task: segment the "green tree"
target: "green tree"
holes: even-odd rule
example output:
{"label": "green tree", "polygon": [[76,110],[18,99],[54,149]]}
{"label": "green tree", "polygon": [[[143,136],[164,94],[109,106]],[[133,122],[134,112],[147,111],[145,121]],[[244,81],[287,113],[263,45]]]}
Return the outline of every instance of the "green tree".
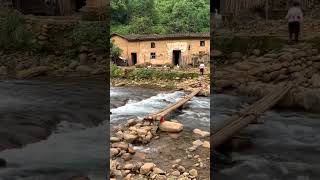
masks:
{"label": "green tree", "polygon": [[110,52],[111,60],[115,60],[119,57],[120,57],[123,50],[118,47],[111,41],[110,44]]}

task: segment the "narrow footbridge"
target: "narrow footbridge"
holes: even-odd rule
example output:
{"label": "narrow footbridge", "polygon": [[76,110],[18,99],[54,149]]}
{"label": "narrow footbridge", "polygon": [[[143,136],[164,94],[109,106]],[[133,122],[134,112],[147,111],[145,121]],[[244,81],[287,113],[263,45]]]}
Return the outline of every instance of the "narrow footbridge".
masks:
{"label": "narrow footbridge", "polygon": [[179,108],[183,107],[183,105],[193,98],[196,95],[202,90],[202,88],[198,88],[193,91],[193,92],[188,95],[183,97],[182,99],[177,102],[172,104],[161,110],[155,113],[149,115],[144,118],[146,120],[158,120],[158,121],[165,116],[169,114]]}
{"label": "narrow footbridge", "polygon": [[218,125],[218,126],[213,128],[213,131],[211,135],[212,140],[211,141],[211,147],[215,148],[222,144],[233,137],[237,133],[242,129],[246,127],[250,124],[254,124],[257,123],[257,119],[264,113],[278,103],[289,91],[293,86],[291,82],[284,84],[280,84],[265,96],[253,104],[236,114],[232,116],[222,124]]}

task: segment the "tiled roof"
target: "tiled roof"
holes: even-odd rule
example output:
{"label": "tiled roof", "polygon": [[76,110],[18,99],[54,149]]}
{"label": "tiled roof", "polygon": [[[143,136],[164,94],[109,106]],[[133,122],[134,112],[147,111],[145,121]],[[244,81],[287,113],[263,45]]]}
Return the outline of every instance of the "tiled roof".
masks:
{"label": "tiled roof", "polygon": [[181,39],[200,39],[198,38],[205,39],[209,39],[210,37],[210,33],[197,33],[179,34],[171,34],[161,35],[157,34],[143,35],[134,34],[128,35],[122,35],[114,33],[110,36],[119,36],[130,41],[139,41],[158,40],[162,40]]}

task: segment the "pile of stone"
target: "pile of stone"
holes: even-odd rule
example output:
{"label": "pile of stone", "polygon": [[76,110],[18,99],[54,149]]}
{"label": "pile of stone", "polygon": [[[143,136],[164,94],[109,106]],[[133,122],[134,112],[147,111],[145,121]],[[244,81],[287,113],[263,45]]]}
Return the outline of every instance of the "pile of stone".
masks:
{"label": "pile of stone", "polygon": [[49,36],[48,37],[49,26],[47,24],[43,24],[41,27],[39,36],[38,37],[38,42],[40,45],[44,45],[48,44]]}
{"label": "pile of stone", "polygon": [[[301,103],[306,101],[305,96],[298,93],[306,92],[305,89],[314,90],[319,90],[320,86],[320,57],[319,50],[307,44],[303,44],[293,45],[295,46],[287,46],[276,52],[270,52],[260,56],[253,55],[248,57],[247,56],[243,56],[238,59],[234,63],[224,66],[218,74],[217,72],[217,80],[215,83],[218,92],[229,89],[236,89],[245,94],[261,97],[267,93],[277,84],[289,81],[295,83],[296,88],[289,93],[291,97],[287,97],[288,101],[286,102],[292,105],[297,104],[303,107],[307,106]],[[313,96],[314,98],[319,99],[320,97]]]}
{"label": "pile of stone", "polygon": [[111,176],[114,177],[109,180],[113,180],[122,179],[128,180],[135,179],[141,179],[145,180],[149,179],[160,180],[173,180],[177,179],[182,180],[191,180],[196,179],[198,175],[198,171],[196,169],[192,169],[188,171],[185,167],[176,164],[171,167],[173,168],[168,171],[167,172],[158,167],[153,163],[148,162],[148,163],[137,162],[135,163],[129,163],[122,165],[119,162],[115,161],[111,161]]}
{"label": "pile of stone", "polygon": [[154,125],[154,124],[148,121],[146,121],[135,119],[131,119],[127,121],[128,122],[124,125],[125,126],[121,125],[117,128],[116,126],[117,132],[115,133],[117,137],[116,138],[120,141],[124,141],[128,143],[142,144],[146,144],[150,142],[153,137],[154,139],[157,135],[158,125]]}
{"label": "pile of stone", "polygon": [[[188,170],[181,165],[181,159],[174,160],[172,167],[167,172],[158,167],[153,162],[142,162],[138,161],[133,157],[137,154],[132,145],[148,144],[153,138],[158,139],[157,131],[159,130],[159,124],[155,124],[151,122],[138,119],[130,119],[125,124],[121,124],[115,127],[114,128],[115,137],[110,138],[111,145],[110,152],[110,165],[111,179],[147,179],[164,180],[171,179],[192,180],[198,178],[198,171],[195,169]],[[205,164],[199,155],[193,155],[192,152],[201,147],[210,149],[210,142],[198,140],[192,143],[193,150],[187,148],[186,150],[189,159],[194,159],[195,162],[194,167],[204,168]],[[210,133],[196,128],[193,133],[200,138],[204,138],[209,137]]]}

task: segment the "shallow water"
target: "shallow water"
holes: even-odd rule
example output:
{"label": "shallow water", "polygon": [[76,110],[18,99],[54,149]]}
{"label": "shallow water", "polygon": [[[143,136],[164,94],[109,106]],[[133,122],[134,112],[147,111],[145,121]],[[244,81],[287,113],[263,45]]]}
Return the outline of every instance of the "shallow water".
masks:
{"label": "shallow water", "polygon": [[[246,149],[240,152],[234,152],[231,154],[234,164],[232,165],[219,166],[219,172],[215,172],[215,178],[229,180],[233,179],[258,180],[315,180],[320,179],[320,160],[319,156],[320,148],[320,115],[303,112],[292,112],[283,110],[281,111],[270,111],[260,118],[265,123],[261,125],[251,125],[240,132],[249,136],[252,142],[252,147]],[[233,113],[240,109],[247,104],[246,99],[227,95],[216,95],[214,98],[216,108],[210,110],[215,114],[211,125],[218,123],[229,117]]]}
{"label": "shallow water", "polygon": [[[0,94],[2,100],[0,101],[1,131],[3,133],[10,130],[6,135],[1,137],[1,141],[7,143],[6,139],[16,138],[17,144],[30,144],[20,148],[4,150],[0,152],[0,158],[4,158],[8,163],[8,167],[0,169],[0,180],[17,180],[21,179],[32,180],[46,180],[67,179],[75,175],[85,175],[89,174],[94,179],[104,179],[106,144],[106,134],[105,127],[102,123],[106,120],[106,86],[104,80],[51,80],[15,81],[13,80],[0,82]],[[40,140],[46,138],[47,133],[52,133],[47,140]],[[16,144],[8,144],[7,148],[11,148]],[[40,134],[44,131],[46,135]]]}

